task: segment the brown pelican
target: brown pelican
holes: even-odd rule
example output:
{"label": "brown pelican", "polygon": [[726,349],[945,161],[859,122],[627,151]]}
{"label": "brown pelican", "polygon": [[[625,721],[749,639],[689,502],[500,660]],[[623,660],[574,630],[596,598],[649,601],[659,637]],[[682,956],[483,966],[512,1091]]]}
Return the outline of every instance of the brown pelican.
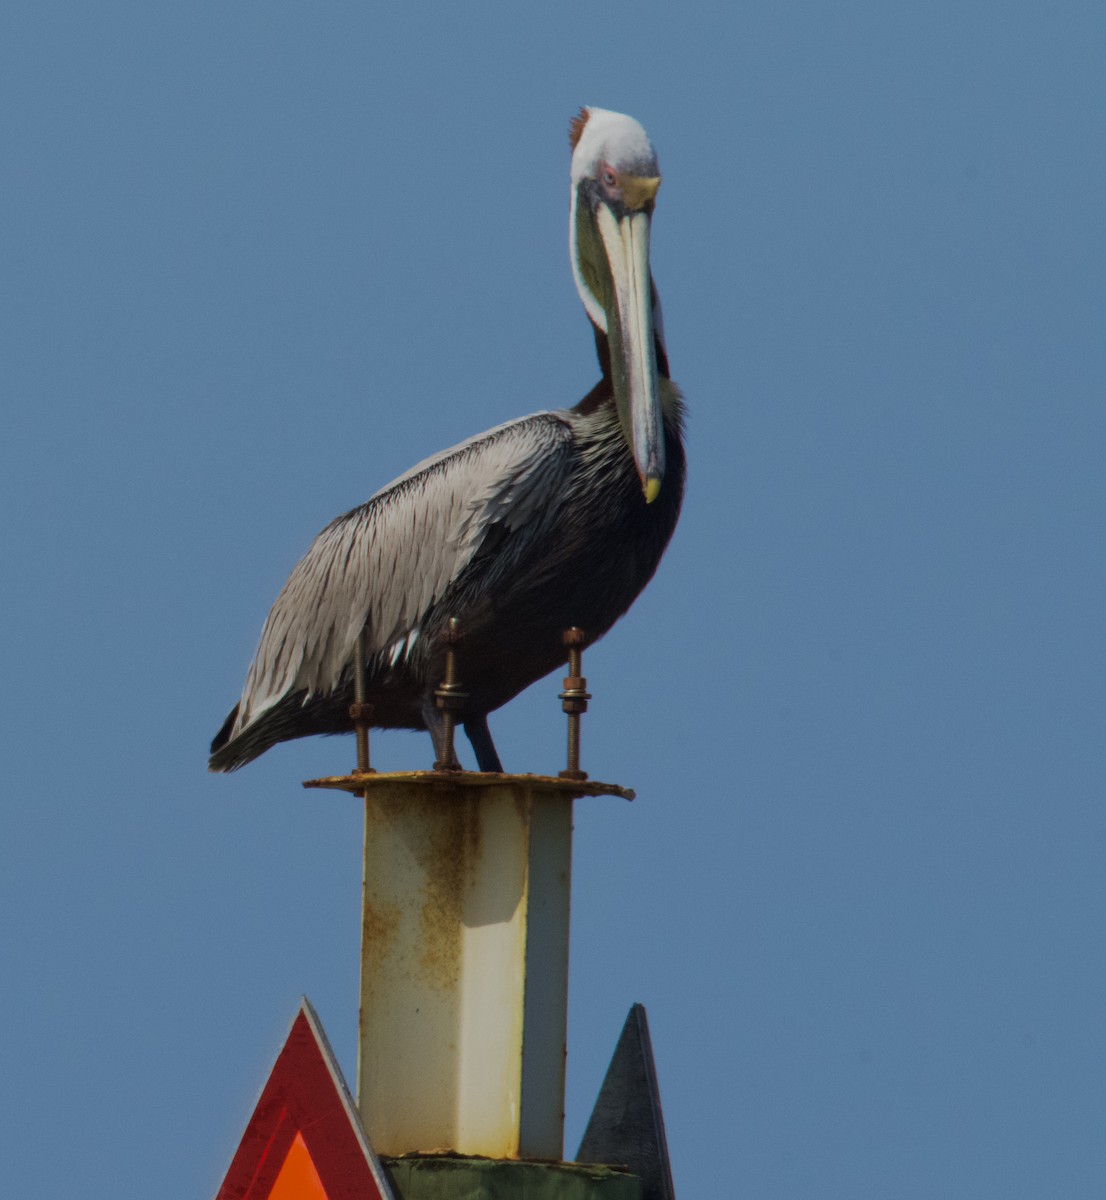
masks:
{"label": "brown pelican", "polygon": [[626,611],[654,573],[678,520],[685,480],[681,395],[669,378],[659,301],[649,268],[650,225],[660,178],[655,151],[641,126],[627,115],[585,107],[572,122],[570,245],[574,277],[595,337],[603,377],[575,407],[513,420],[427,459],[323,530],[291,574],[268,616],[241,698],[212,742],[210,768],[235,770],[281,740],[351,730],[352,658],[362,629],[365,633],[367,693],[376,727],[429,729],[442,759],[442,718],[433,697],[444,673],[444,632],[452,616],[459,620],[458,675],[468,695],[459,716],[483,771],[502,771],[486,716],[565,661],[562,632],[577,625],[593,643]]}

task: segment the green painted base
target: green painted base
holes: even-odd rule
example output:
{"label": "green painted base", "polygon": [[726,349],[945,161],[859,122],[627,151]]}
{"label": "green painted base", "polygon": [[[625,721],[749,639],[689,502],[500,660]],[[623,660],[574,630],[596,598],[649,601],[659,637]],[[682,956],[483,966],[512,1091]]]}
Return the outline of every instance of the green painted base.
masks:
{"label": "green painted base", "polygon": [[440,1156],[381,1158],[398,1200],[642,1200],[642,1183],[638,1177],[609,1167],[566,1163],[543,1163]]}

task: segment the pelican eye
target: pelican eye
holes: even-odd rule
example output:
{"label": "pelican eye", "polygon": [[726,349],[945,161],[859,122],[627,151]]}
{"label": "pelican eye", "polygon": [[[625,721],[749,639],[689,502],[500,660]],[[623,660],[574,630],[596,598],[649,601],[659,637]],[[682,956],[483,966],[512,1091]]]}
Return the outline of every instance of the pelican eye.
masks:
{"label": "pelican eye", "polygon": [[598,165],[594,176],[600,193],[607,201],[620,200],[621,192],[621,183],[618,171],[605,161],[601,161]]}

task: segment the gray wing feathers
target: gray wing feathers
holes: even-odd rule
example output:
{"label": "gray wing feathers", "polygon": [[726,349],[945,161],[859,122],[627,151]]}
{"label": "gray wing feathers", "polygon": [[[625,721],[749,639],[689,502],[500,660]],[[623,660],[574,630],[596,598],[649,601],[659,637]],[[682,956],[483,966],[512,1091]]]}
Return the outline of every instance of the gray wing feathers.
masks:
{"label": "gray wing feathers", "polygon": [[381,653],[417,630],[433,604],[472,560],[490,526],[499,523],[514,532],[529,526],[538,535],[561,499],[572,439],[569,425],[558,415],[542,413],[505,424],[424,462],[322,531],[292,573],[273,606],[248,673],[231,739],[288,694],[303,690],[309,695],[333,691],[350,661],[360,628],[366,627],[368,655]]}

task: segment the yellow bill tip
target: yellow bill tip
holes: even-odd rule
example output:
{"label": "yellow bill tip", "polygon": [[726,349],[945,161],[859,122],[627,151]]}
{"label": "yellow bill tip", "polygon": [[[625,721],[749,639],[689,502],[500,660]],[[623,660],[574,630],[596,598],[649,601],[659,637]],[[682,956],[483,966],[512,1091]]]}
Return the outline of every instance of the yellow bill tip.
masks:
{"label": "yellow bill tip", "polygon": [[654,477],[648,477],[644,482],[643,487],[646,503],[650,504],[656,499],[659,494],[661,486],[661,479]]}

